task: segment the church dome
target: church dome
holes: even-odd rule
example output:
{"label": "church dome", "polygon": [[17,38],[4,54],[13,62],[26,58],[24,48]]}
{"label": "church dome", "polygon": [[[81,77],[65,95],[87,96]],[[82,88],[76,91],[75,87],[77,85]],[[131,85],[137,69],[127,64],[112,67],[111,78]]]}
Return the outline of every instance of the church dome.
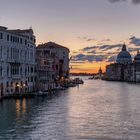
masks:
{"label": "church dome", "polygon": [[130,54],[126,49],[126,45],[124,44],[122,48],[122,51],[118,54],[117,59],[117,63],[123,64],[127,64],[132,63],[132,58]]}
{"label": "church dome", "polygon": [[140,63],[140,52],[138,51],[136,56],[134,58],[134,62],[139,63]]}

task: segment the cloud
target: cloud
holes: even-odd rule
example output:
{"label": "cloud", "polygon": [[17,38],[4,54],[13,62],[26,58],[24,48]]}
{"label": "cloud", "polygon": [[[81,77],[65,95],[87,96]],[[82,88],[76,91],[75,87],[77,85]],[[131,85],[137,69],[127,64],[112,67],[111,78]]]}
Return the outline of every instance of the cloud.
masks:
{"label": "cloud", "polygon": [[88,43],[90,41],[95,41],[95,39],[93,38],[89,38],[87,39]]}
{"label": "cloud", "polygon": [[96,54],[97,53],[96,50],[92,50],[94,51],[89,51],[86,53],[91,54]]}
{"label": "cloud", "polygon": [[74,60],[77,61],[86,61],[91,62],[96,61],[97,62],[102,61],[108,58],[107,57],[106,55],[89,55],[79,54],[75,56],[74,55]]}
{"label": "cloud", "polygon": [[130,52],[134,52],[140,50],[139,48],[129,48],[128,51]]}
{"label": "cloud", "polygon": [[131,1],[135,4],[139,4],[140,2],[140,0],[133,0]]}
{"label": "cloud", "polygon": [[77,61],[80,61],[83,60],[81,61],[85,60],[85,55],[83,54],[78,54],[74,56],[73,59]]}
{"label": "cloud", "polygon": [[96,61],[97,62],[103,61],[104,60],[106,56],[104,55],[86,55],[86,60],[90,62]]}
{"label": "cloud", "polygon": [[83,51],[88,51],[99,48],[99,46],[92,46],[90,47],[86,47],[81,50]]}
{"label": "cloud", "polygon": [[108,0],[112,3],[119,2],[123,2],[127,0]]}
{"label": "cloud", "polygon": [[107,38],[108,39],[104,39],[99,42],[106,42],[113,41],[111,39]]}
{"label": "cloud", "polygon": [[130,44],[132,44],[136,46],[140,46],[140,38],[138,38],[134,36],[133,36],[129,38]]}
{"label": "cloud", "polygon": [[130,1],[134,4],[136,4],[134,5],[140,4],[140,0],[110,0],[108,1],[112,3],[121,2],[126,2]]}
{"label": "cloud", "polygon": [[[107,44],[90,46],[83,48],[78,51],[77,52],[77,53],[73,55],[73,62],[87,62],[85,61],[92,62],[96,62],[94,61],[99,62],[103,61],[110,62],[114,62],[116,59],[118,54],[121,50],[123,44],[117,43],[119,44],[111,44],[113,45]],[[131,53],[132,57],[135,55],[136,55],[136,51],[140,50],[139,49],[140,43],[140,38],[138,38],[133,35],[129,39],[129,43],[127,39],[127,41],[129,45],[128,47],[127,45],[127,50]],[[135,48],[134,46],[135,44]]]}
{"label": "cloud", "polygon": [[96,39],[91,37],[82,37],[78,36],[77,38],[82,39],[80,40],[84,40],[88,42],[91,41],[96,41]]}
{"label": "cloud", "polygon": [[105,51],[106,49],[106,51],[112,49],[117,48],[121,48],[122,46],[122,44],[118,44],[114,45],[106,45],[100,46],[100,49]]}
{"label": "cloud", "polygon": [[108,38],[101,40],[100,40],[96,38],[85,36],[84,37],[78,36],[77,38],[88,42],[91,41],[96,41],[100,43],[111,42],[112,40]]}
{"label": "cloud", "polygon": [[107,62],[112,62],[116,60],[117,56],[118,55],[111,55],[113,56],[109,56],[107,60]]}
{"label": "cloud", "polygon": [[122,44],[118,44],[114,45],[102,45],[87,47],[83,48],[82,51],[85,52],[91,53],[91,52],[95,53],[95,51],[100,50],[101,51],[105,51],[117,48],[118,49],[120,49],[122,46]]}
{"label": "cloud", "polygon": [[78,51],[80,52],[74,55],[73,56],[73,62],[82,61],[94,62],[94,61],[98,62],[103,61],[110,61],[108,62],[114,61],[116,60],[114,56],[116,56],[117,55],[119,51],[122,46],[122,44],[117,44],[113,45],[101,45],[86,47]]}

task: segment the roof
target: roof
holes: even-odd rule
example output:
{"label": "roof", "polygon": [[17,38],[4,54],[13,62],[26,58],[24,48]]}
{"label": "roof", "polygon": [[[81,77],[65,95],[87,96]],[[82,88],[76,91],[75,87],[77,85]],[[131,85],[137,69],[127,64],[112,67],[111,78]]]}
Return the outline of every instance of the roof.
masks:
{"label": "roof", "polygon": [[[33,29],[32,28],[26,29],[20,30],[22,29],[8,29],[7,27],[1,26],[0,27],[0,31],[2,31],[12,34],[24,37],[27,37],[26,33],[34,34]],[[25,34],[24,35],[24,33],[25,33]]]}
{"label": "roof", "polygon": [[118,55],[117,58],[117,62],[120,63],[131,63],[132,62],[132,58],[130,54],[126,49],[126,45],[124,44],[123,43],[122,50]]}
{"label": "roof", "polygon": [[54,42],[46,42],[48,43],[40,44],[36,47],[41,48],[60,48],[67,49],[69,52],[69,49],[68,48],[58,44]]}
{"label": "roof", "polygon": [[26,29],[20,30],[22,29],[9,30],[8,31],[16,33],[29,33],[33,34],[33,31],[30,27],[30,29]]}

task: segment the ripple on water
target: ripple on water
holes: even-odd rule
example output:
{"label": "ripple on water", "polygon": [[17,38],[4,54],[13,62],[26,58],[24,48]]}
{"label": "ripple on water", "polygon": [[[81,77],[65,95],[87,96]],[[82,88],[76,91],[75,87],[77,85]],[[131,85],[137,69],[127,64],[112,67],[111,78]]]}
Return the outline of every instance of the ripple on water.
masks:
{"label": "ripple on water", "polygon": [[139,101],[140,97],[139,90],[139,85],[133,85],[126,83],[113,82],[109,82],[97,80],[85,80],[85,84],[81,86],[73,88],[69,88],[68,90],[60,92],[51,98],[47,98],[47,97],[22,100],[6,100],[0,103],[0,139],[11,139],[40,140],[74,140],[78,139],[83,140],[139,140],[140,136],[140,116]]}

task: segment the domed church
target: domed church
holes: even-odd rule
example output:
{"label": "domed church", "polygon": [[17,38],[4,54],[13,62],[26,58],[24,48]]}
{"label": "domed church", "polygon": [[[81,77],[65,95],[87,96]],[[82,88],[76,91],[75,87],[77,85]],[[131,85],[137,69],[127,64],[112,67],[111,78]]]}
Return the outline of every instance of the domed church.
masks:
{"label": "domed church", "polygon": [[107,65],[106,68],[106,72],[104,76],[105,81],[106,80],[115,81],[119,81],[136,82],[140,82],[140,52],[138,51],[136,56],[135,56],[133,61],[132,58],[129,52],[128,52],[125,44],[123,44],[122,49],[117,56],[116,62],[113,64]]}
{"label": "domed church", "polygon": [[132,58],[129,52],[127,51],[126,46],[127,45],[123,44],[122,51],[118,54],[117,58],[116,62],[117,60],[117,63],[124,64],[128,64],[132,63]]}

